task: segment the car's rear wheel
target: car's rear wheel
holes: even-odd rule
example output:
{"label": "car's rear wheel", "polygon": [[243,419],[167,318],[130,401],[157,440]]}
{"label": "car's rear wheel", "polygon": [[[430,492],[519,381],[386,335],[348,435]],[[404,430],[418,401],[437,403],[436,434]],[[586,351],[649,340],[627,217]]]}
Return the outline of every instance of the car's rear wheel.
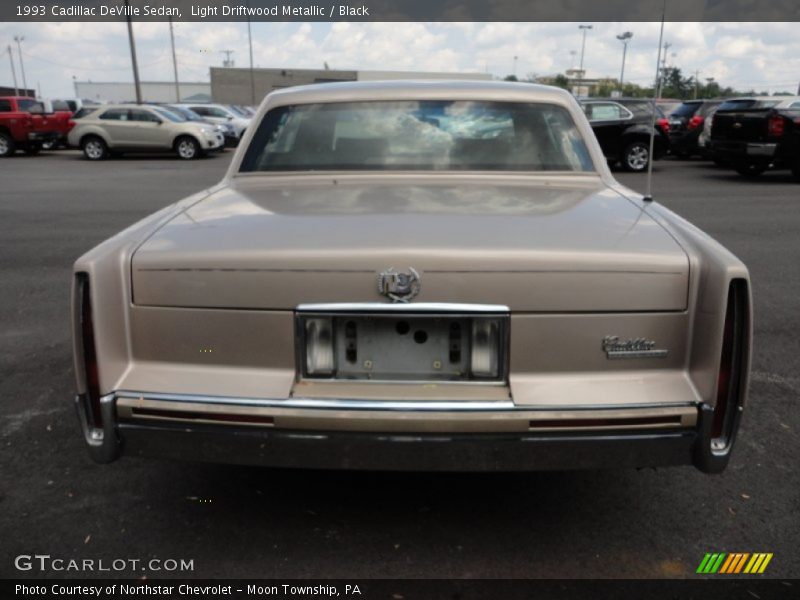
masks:
{"label": "car's rear wheel", "polygon": [[201,151],[200,144],[193,138],[188,136],[184,136],[177,139],[174,147],[180,159],[189,160],[195,159],[201,156]]}
{"label": "car's rear wheel", "polygon": [[745,177],[754,178],[759,176],[767,170],[767,165],[752,163],[736,163],[734,166],[734,170],[741,175]]}
{"label": "car's rear wheel", "polygon": [[87,159],[95,161],[106,159],[109,155],[109,151],[105,141],[96,136],[90,136],[82,139],[81,146],[84,154]]}
{"label": "car's rear wheel", "polygon": [[624,150],[621,161],[624,169],[631,172],[641,172],[647,169],[650,159],[649,144],[643,141],[636,141],[628,145]]}
{"label": "car's rear wheel", "polygon": [[16,148],[15,143],[12,137],[6,132],[0,131],[0,158],[5,157],[12,156],[14,153]]}
{"label": "car's rear wheel", "polygon": [[795,162],[791,169],[792,174],[797,181],[800,181],[800,158],[798,158]]}

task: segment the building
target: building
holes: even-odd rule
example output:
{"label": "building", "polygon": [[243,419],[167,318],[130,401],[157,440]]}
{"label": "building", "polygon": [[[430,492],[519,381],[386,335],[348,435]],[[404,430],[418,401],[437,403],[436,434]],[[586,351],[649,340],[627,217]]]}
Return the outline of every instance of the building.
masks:
{"label": "building", "polygon": [[[136,101],[135,85],[131,82],[107,82],[75,81],[75,97],[93,101],[114,103]],[[174,82],[148,82],[144,81],[140,83],[142,100],[146,102],[177,102],[176,93]],[[179,82],[180,101],[201,102],[207,102],[211,100],[211,85],[206,82]]]}
{"label": "building", "polygon": [[313,69],[265,68],[255,68],[251,70],[247,68],[229,68],[211,67],[211,95],[214,102],[229,104],[256,105],[269,93],[277,89],[306,84],[346,81],[365,81],[411,79],[448,79],[491,80],[492,76],[487,73],[423,72]]}
{"label": "building", "polygon": [[16,96],[35,97],[35,90],[31,89],[25,89],[21,87],[7,86],[0,86],[0,96]]}

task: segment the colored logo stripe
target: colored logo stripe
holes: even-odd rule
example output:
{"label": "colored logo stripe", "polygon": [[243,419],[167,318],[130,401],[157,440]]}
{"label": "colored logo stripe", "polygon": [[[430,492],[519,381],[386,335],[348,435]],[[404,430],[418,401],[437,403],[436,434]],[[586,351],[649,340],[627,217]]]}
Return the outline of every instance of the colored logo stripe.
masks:
{"label": "colored logo stripe", "polygon": [[697,569],[696,573],[701,574],[737,574],[741,573],[752,574],[759,574],[764,573],[767,565],[773,557],[773,553],[706,553],[703,559]]}

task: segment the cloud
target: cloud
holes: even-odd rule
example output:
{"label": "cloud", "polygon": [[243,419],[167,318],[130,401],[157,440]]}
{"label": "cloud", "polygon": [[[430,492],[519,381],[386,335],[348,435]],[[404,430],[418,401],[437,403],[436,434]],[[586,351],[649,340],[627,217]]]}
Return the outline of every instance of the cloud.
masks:
{"label": "cloud", "polygon": [[[487,71],[500,78],[512,72],[516,64],[517,75],[558,73],[578,64],[583,39],[577,23],[359,23],[340,22],[334,23],[252,23],[254,64],[261,67],[321,68],[326,61],[334,69]],[[699,70],[701,78],[713,77],[722,85],[773,91],[796,90],[800,68],[800,37],[792,23],[680,23],[666,23],[664,40],[671,44],[666,57],[668,64],[677,66],[688,74]],[[119,23],[1,23],[0,40],[24,34],[25,69],[29,85],[40,83],[44,96],[72,96],[72,80],[132,81],[126,27]],[[586,38],[584,65],[588,76],[619,76],[623,47],[615,36],[624,31],[633,31],[626,60],[625,80],[648,85],[654,77],[660,23],[594,23]],[[174,23],[180,78],[185,81],[208,81],[208,67],[221,65],[224,50],[231,50],[236,66],[247,66],[249,59],[246,23],[180,23]],[[167,22],[134,23],[142,79],[170,81],[173,75]],[[0,60],[0,84],[12,83],[8,59]]]}

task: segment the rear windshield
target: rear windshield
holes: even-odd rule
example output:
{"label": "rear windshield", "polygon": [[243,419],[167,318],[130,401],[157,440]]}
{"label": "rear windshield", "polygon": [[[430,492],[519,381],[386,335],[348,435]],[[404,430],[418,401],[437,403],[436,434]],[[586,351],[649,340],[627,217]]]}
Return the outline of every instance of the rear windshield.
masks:
{"label": "rear windshield", "polygon": [[690,117],[694,115],[703,103],[696,102],[698,103],[683,103],[672,112],[670,116],[677,117]]}
{"label": "rear windshield", "polygon": [[243,171],[382,170],[592,171],[593,165],[584,142],[567,110],[551,104],[456,101],[398,101],[394,102],[350,102],[277,107],[266,114],[249,146],[241,167]]}
{"label": "rear windshield", "polygon": [[735,100],[729,100],[724,102],[719,106],[718,111],[742,110],[747,109],[762,109],[771,108],[777,105],[779,101],[770,101],[750,99],[737,99]]}

